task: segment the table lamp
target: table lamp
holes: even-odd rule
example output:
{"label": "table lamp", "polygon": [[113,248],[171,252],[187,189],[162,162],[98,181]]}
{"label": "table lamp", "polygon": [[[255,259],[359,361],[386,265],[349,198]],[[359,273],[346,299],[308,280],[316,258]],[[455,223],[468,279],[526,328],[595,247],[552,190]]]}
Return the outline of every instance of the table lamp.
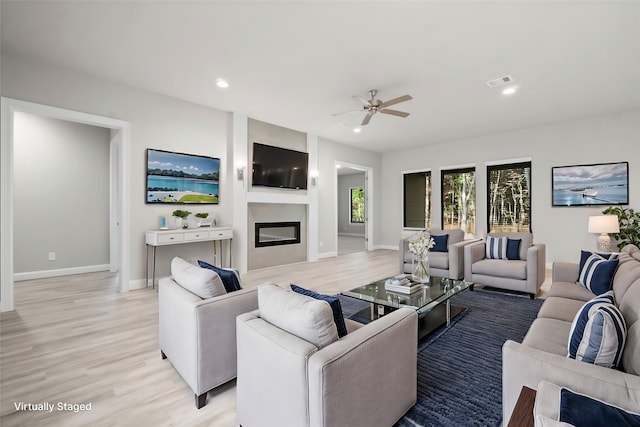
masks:
{"label": "table lamp", "polygon": [[588,231],[590,233],[601,233],[597,240],[597,250],[605,252],[610,252],[611,248],[611,240],[608,233],[619,233],[619,224],[617,215],[598,215],[598,216],[589,216]]}

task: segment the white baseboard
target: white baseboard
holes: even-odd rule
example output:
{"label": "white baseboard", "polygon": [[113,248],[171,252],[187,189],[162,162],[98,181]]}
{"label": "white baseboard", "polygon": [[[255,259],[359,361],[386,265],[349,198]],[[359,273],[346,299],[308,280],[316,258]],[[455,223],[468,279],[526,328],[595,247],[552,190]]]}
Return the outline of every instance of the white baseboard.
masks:
{"label": "white baseboard", "polygon": [[374,245],[373,249],[375,250],[377,249],[396,250],[396,251],[400,249],[399,248],[397,245]]}
{"label": "white baseboard", "polygon": [[328,258],[337,256],[337,252],[335,251],[331,251],[333,252],[329,252],[319,253],[318,255],[318,259]]}
{"label": "white baseboard", "polygon": [[366,237],[365,236],[364,234],[352,233],[344,233],[340,232],[339,234],[338,232],[338,236],[359,237],[362,238]]}
{"label": "white baseboard", "polygon": [[14,281],[20,281],[37,279],[55,277],[79,274],[90,273],[102,271],[110,271],[110,264],[106,264],[104,265],[99,265],[78,267],[64,268],[65,269],[47,270],[30,272],[16,273],[14,275]]}
{"label": "white baseboard", "polygon": [[[145,283],[145,279],[136,279],[138,280],[133,280],[129,281],[129,290],[136,290],[148,288],[147,287]],[[159,280],[163,278],[156,278],[156,287]],[[149,288],[151,288],[151,284],[149,282]]]}

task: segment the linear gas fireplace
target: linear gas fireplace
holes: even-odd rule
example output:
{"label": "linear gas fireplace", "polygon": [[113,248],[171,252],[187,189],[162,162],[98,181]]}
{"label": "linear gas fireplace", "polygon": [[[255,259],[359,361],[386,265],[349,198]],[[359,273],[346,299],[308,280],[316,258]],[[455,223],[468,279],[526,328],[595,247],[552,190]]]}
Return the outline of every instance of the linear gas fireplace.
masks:
{"label": "linear gas fireplace", "polygon": [[300,237],[300,222],[261,222],[259,223],[255,223],[255,247],[261,247],[281,245],[296,244],[301,242]]}

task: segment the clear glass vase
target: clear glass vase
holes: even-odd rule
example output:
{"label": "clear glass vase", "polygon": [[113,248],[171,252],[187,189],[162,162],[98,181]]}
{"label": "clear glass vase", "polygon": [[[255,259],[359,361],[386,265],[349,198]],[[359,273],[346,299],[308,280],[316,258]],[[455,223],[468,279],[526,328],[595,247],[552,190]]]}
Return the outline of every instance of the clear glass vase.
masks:
{"label": "clear glass vase", "polygon": [[421,255],[413,255],[412,281],[420,283],[428,283],[430,279],[429,263],[427,254],[423,254]]}

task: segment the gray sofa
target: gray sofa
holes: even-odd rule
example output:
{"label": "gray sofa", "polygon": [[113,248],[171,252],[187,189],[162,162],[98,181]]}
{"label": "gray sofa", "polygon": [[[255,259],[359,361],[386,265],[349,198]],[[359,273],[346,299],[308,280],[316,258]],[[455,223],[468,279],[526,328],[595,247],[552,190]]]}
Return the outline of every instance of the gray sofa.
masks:
{"label": "gray sofa", "polygon": [[[430,275],[458,280],[463,278],[464,274],[464,247],[475,240],[464,240],[464,233],[461,229],[453,230],[444,230],[433,228],[428,230],[429,233],[435,235],[449,235],[448,242],[448,252],[428,252]],[[409,238],[405,238],[400,240],[399,250],[400,273],[412,273],[413,254],[408,250]]]}
{"label": "gray sofa", "polygon": [[492,237],[507,237],[511,239],[521,239],[519,259],[515,260],[495,259],[486,259],[486,245],[484,240],[467,245],[464,249],[464,280],[476,284],[527,293],[534,299],[545,279],[546,248],[545,244],[534,244],[532,232],[501,232],[486,234]]}
{"label": "gray sofa", "polygon": [[632,244],[624,248],[619,256],[619,265],[613,280],[613,287],[616,303],[624,318],[628,330],[622,360],[622,370],[616,370],[590,364],[567,357],[571,324],[578,310],[595,295],[581,285],[576,284],[580,267],[575,263],[553,263],[553,282],[548,296],[541,308],[537,318],[532,324],[522,343],[507,341],[503,347],[503,414],[505,423],[510,417],[522,387],[526,386],[537,390],[543,380],[558,386],[567,388],[633,412],[640,412],[640,320],[640,250]]}

